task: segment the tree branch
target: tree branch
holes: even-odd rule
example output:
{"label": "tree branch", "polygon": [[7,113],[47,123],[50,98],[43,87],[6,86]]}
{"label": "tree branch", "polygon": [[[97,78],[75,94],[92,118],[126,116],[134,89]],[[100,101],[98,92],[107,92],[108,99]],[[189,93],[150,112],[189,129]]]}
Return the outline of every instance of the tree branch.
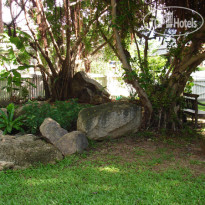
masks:
{"label": "tree branch", "polygon": [[61,63],[62,63],[64,59],[63,59],[61,55],[60,50],[54,37],[50,24],[47,19],[45,14],[44,9],[42,2],[37,0],[38,4],[39,2],[40,7],[39,7],[41,15],[42,15],[47,27],[49,35],[50,35],[52,42],[56,51],[58,57]]}
{"label": "tree branch", "polygon": [[136,37],[134,30],[133,29],[134,39],[137,50],[138,57],[140,65],[142,72],[144,72],[144,70],[142,64],[142,60],[140,55],[140,51],[138,43]]}
{"label": "tree branch", "polygon": [[120,57],[117,51],[117,49],[115,49],[115,48],[110,41],[111,39],[112,38],[108,39],[107,39],[106,35],[105,35],[100,26],[99,21],[98,23],[100,32],[103,38],[108,44],[112,50],[113,50],[115,54],[118,58],[120,61],[121,61]]}
{"label": "tree branch", "polygon": [[82,41],[83,40],[83,36],[87,35],[87,34],[89,31],[90,27],[94,22],[98,20],[99,17],[107,11],[107,7],[106,9],[102,11],[99,15],[98,15],[97,11],[95,17],[89,22],[87,27],[85,29],[83,33],[83,35],[80,35],[76,42],[71,51],[71,53],[75,53],[74,52],[78,47]]}
{"label": "tree branch", "polygon": [[26,0],[24,4],[23,2],[23,5],[21,5],[16,1],[15,1],[21,8],[21,10],[14,18],[13,15],[11,15],[12,19],[12,20],[9,24],[5,24],[8,26],[14,24],[12,23],[16,23],[15,22],[22,12],[23,11],[24,11],[25,6],[28,1],[29,0]]}
{"label": "tree branch", "polygon": [[41,45],[40,45],[38,40],[34,32],[30,26],[29,20],[28,18],[26,9],[24,9],[25,17],[27,24],[28,27],[34,39],[36,45],[44,58],[47,62],[50,69],[54,76],[56,77],[57,75],[56,71],[53,65],[48,56],[47,54],[46,56],[46,54],[41,47]]}
{"label": "tree branch", "polygon": [[77,0],[76,2],[70,3],[70,6],[74,6],[78,4],[84,0]]}
{"label": "tree branch", "polygon": [[37,64],[36,67],[39,67],[43,72],[47,74],[47,76],[51,77],[49,76],[52,76],[50,74],[42,64]]}
{"label": "tree branch", "polygon": [[105,42],[102,44],[90,54],[92,55],[90,56],[94,55],[107,44],[109,43],[107,42]]}
{"label": "tree branch", "polygon": [[181,68],[180,70],[182,70],[186,69],[192,64],[196,62],[203,62],[201,61],[205,60],[205,52],[202,53],[197,55],[196,55],[191,58],[190,59],[188,62],[184,62],[184,63]]}
{"label": "tree branch", "polygon": [[68,0],[64,0],[65,17],[66,19],[66,54],[65,63],[70,60],[70,46],[71,30],[71,16],[70,5],[70,1]]}

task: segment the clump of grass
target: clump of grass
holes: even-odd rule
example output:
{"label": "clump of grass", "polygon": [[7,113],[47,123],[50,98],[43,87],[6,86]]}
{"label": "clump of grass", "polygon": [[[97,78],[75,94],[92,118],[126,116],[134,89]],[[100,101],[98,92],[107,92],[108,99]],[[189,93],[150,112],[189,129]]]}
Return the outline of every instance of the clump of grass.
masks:
{"label": "clump of grass", "polygon": [[137,146],[134,150],[135,154],[138,156],[144,156],[145,155],[145,151],[142,149],[138,147]]}

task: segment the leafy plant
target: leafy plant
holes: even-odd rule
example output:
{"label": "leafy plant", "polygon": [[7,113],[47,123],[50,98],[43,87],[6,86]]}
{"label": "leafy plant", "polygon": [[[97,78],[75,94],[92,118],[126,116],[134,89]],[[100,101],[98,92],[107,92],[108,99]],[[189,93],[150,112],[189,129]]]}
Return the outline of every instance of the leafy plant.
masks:
{"label": "leafy plant", "polygon": [[[26,49],[25,44],[26,46],[29,37],[25,33],[18,31],[18,37],[13,37],[6,34],[1,35],[0,40],[6,44],[6,47],[2,46],[0,46],[1,53],[0,58],[0,64],[1,66],[2,64],[5,69],[0,72],[0,80],[3,81],[7,81],[6,85],[2,88],[2,90],[6,90],[10,95],[11,98],[12,96],[15,91],[19,91],[21,86],[23,82],[30,85],[34,87],[36,87],[35,85],[29,82],[27,78],[22,78],[21,73],[26,70],[32,67],[33,67],[33,65],[29,65],[30,56]],[[23,63],[23,65],[19,65],[21,64],[19,62]]]}
{"label": "leafy plant", "polygon": [[3,134],[11,133],[14,129],[20,131],[25,131],[20,127],[23,125],[22,120],[23,116],[21,116],[17,118],[14,120],[13,120],[15,108],[14,109],[14,104],[12,103],[7,106],[7,116],[0,108],[0,114],[1,112],[0,119],[0,128],[5,130],[4,131]]}
{"label": "leafy plant", "polygon": [[192,93],[192,89],[194,85],[194,81],[193,77],[190,76],[190,77],[186,84],[184,91],[186,93]]}
{"label": "leafy plant", "polygon": [[26,126],[27,131],[33,134],[37,133],[39,130],[40,125],[43,123],[44,119],[49,117],[56,121],[65,129],[69,131],[73,130],[76,128],[76,124],[79,111],[84,108],[90,106],[88,105],[82,105],[76,102],[78,101],[74,99],[68,102],[60,101],[56,101],[55,104],[51,105],[47,103],[41,105],[40,106],[38,102],[29,102],[23,107],[23,111],[25,115],[24,123]]}
{"label": "leafy plant", "polygon": [[23,86],[21,91],[22,93],[22,97],[23,99],[27,99],[29,96],[29,92],[26,86]]}
{"label": "leafy plant", "polygon": [[122,98],[121,94],[120,96],[118,96],[116,97],[116,101],[123,99]]}

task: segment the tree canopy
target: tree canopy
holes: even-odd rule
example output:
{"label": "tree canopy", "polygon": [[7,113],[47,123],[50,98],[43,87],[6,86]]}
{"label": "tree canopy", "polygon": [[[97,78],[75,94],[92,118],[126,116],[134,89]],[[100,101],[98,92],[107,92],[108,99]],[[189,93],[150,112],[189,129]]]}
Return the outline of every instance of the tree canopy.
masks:
{"label": "tree canopy", "polygon": [[[13,16],[12,22],[6,25],[8,34],[12,42],[16,44],[18,50],[24,51],[23,54],[17,56],[18,63],[25,66],[27,57],[33,58],[42,75],[47,98],[52,97],[53,99],[64,100],[73,96],[70,92],[70,85],[75,71],[78,65],[78,60],[84,61],[87,72],[91,62],[89,57],[95,54],[105,46],[109,47],[122,64],[124,71],[124,78],[125,82],[131,84],[135,89],[145,110],[145,121],[147,125],[154,124],[154,126],[163,127],[171,126],[174,129],[179,123],[178,114],[178,107],[181,95],[192,72],[196,70],[198,65],[205,59],[204,45],[205,41],[205,24],[196,32],[189,35],[177,36],[164,36],[156,34],[153,29],[149,30],[147,28],[151,23],[153,13],[144,21],[145,16],[153,9],[165,6],[176,6],[185,7],[197,11],[204,19],[205,13],[203,0],[194,1],[192,0],[183,1],[170,0],[172,1],[160,0],[147,1],[137,0],[94,0],[90,1],[86,0],[80,1],[68,0],[52,2],[48,0],[14,0],[15,4],[20,8],[20,12],[24,14],[28,31],[23,31],[16,23],[17,16]],[[155,66],[151,65],[150,50],[150,45],[153,39],[159,40],[162,44],[166,42],[169,58],[163,67]],[[180,18],[191,18],[182,10],[179,12],[175,12],[174,16]],[[135,43],[135,56],[132,56],[129,49]],[[176,32],[180,34],[183,29],[178,29]],[[163,32],[164,27],[159,31]]]}

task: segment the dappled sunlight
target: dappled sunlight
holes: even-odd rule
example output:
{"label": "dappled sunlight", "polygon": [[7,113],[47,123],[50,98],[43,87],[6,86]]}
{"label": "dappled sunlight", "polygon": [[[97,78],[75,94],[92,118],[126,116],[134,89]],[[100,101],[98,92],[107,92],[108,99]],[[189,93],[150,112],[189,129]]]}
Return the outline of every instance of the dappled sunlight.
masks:
{"label": "dappled sunlight", "polygon": [[33,178],[35,179],[28,179],[23,183],[26,185],[32,186],[30,185],[36,186],[44,184],[54,184],[60,181],[56,178],[42,179],[37,179]]}
{"label": "dappled sunlight", "polygon": [[102,171],[114,173],[118,173],[121,171],[117,168],[113,167],[100,167],[99,170]]}
{"label": "dappled sunlight", "polygon": [[[71,191],[74,187],[77,188],[79,184],[83,183],[84,180],[84,184],[86,184],[87,189],[88,189],[95,194],[98,192],[110,191],[114,189],[113,187],[108,184],[99,184],[94,180],[89,181],[85,182],[86,180],[78,178],[79,179],[75,178],[69,182],[69,178],[62,179],[56,178],[50,178],[48,179],[29,179],[27,180],[23,183],[22,184],[29,187],[35,186],[38,187],[49,187],[50,191],[51,190],[55,187],[57,187],[63,184],[71,183],[70,184],[70,188],[67,187],[66,189],[68,192],[69,188]],[[81,191],[83,192],[83,188]]]}
{"label": "dappled sunlight", "polygon": [[[11,202],[11,198],[19,204],[23,201],[23,204],[30,204],[31,200],[35,204],[87,204],[133,204],[137,201],[141,204],[159,204],[160,200],[169,204],[174,201],[178,204],[185,203],[191,200],[195,201],[202,198],[204,191],[203,187],[197,190],[196,188],[204,185],[201,184],[202,178],[192,181],[192,175],[186,170],[170,170],[160,173],[153,172],[147,169],[137,172],[135,166],[129,166],[130,162],[123,166],[119,164],[101,165],[88,160],[76,165],[67,161],[54,167],[41,168],[34,170],[26,170],[21,173],[18,173],[10,175],[0,174],[0,181],[2,181],[0,193],[4,197],[0,199],[0,204],[4,204],[2,201]],[[194,193],[187,200],[183,197],[190,192]]]}

